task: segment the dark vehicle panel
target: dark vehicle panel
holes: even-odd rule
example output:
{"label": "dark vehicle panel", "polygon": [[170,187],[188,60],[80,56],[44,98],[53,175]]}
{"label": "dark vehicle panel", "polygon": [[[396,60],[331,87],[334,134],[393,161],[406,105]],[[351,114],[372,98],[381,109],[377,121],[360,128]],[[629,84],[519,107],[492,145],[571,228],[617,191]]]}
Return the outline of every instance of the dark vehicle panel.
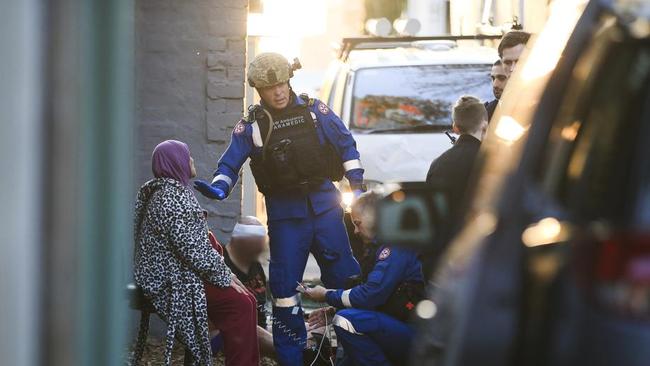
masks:
{"label": "dark vehicle panel", "polygon": [[650,171],[648,139],[650,135],[650,47],[648,34],[634,32],[632,20],[621,16],[608,2],[592,1],[585,9],[579,4],[572,10],[581,17],[574,29],[569,8],[563,13],[564,22],[550,25],[570,27],[543,31],[511,81],[482,150],[479,181],[464,229],[452,242],[434,279],[431,299],[437,310],[431,318],[422,320],[414,364],[459,365],[645,365],[650,364],[650,313],[650,245],[648,184]]}

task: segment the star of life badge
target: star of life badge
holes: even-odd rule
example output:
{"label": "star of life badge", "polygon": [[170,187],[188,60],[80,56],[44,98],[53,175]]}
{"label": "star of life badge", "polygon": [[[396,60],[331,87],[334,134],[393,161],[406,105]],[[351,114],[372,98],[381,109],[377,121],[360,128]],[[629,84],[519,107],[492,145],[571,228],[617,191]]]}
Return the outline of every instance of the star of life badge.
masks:
{"label": "star of life badge", "polygon": [[388,248],[384,248],[380,253],[378,258],[379,260],[383,260],[389,257],[391,253],[390,249]]}
{"label": "star of life badge", "polygon": [[236,134],[240,134],[245,131],[245,126],[242,122],[238,122],[236,126],[234,128],[233,133]]}
{"label": "star of life badge", "polygon": [[326,104],[321,102],[318,106],[319,111],[324,115],[328,114],[329,113],[329,109],[327,105]]}

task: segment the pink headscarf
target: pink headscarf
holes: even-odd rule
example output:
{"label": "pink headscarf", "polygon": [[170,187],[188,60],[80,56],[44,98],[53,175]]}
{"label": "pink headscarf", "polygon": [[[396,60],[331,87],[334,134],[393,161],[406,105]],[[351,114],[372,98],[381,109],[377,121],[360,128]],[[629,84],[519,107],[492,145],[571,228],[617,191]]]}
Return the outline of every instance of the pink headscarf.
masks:
{"label": "pink headscarf", "polygon": [[163,177],[170,178],[180,181],[183,185],[187,186],[191,177],[190,155],[190,151],[186,143],[174,140],[167,140],[157,145],[152,154],[152,170],[155,177],[159,178]]}

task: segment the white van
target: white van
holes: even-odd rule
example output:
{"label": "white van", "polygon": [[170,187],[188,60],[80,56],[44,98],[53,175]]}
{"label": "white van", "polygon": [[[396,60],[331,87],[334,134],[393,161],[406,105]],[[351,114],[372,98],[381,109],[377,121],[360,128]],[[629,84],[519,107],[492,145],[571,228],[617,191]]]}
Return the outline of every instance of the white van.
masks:
{"label": "white van", "polygon": [[[422,38],[410,37],[405,39],[380,39],[364,38],[344,39],[340,57],[331,64],[321,91],[321,99],[329,105],[346,124],[354,136],[365,171],[365,178],[369,186],[379,182],[404,181],[424,181],[431,162],[451,146],[451,140],[445,133],[451,130],[451,109],[454,102],[463,94],[473,95],[484,101],[494,100],[489,73],[492,65],[498,58],[495,48],[478,45],[478,41],[462,40],[469,37],[452,37],[442,40],[437,37]],[[494,36],[477,37],[494,40]]]}

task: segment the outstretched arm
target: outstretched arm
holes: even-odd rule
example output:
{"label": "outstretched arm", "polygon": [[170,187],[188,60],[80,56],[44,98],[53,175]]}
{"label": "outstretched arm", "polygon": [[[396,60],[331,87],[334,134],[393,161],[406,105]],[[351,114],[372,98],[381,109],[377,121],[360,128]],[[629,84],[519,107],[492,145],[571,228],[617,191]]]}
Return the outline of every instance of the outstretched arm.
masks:
{"label": "outstretched arm", "polygon": [[234,127],[230,143],[226,150],[219,160],[217,170],[215,171],[213,180],[209,183],[201,180],[197,180],[194,185],[197,190],[207,197],[220,200],[228,196],[230,192],[236,183],[242,166],[251,154],[253,148],[252,137],[252,128],[250,124],[246,123],[242,120]]}

